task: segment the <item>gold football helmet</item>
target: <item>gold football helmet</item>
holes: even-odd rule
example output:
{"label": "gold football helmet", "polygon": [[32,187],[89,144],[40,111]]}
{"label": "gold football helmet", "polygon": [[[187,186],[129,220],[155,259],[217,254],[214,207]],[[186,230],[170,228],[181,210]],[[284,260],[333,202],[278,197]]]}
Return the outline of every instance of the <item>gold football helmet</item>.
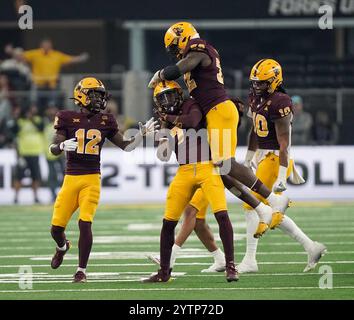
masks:
{"label": "gold football helmet", "polygon": [[256,93],[257,94],[261,94],[264,92],[272,93],[282,84],[283,80],[282,73],[282,69],[279,63],[272,59],[262,59],[255,64],[252,68],[249,78]]}
{"label": "gold football helmet", "polygon": [[183,101],[183,91],[179,84],[175,81],[171,81],[163,80],[158,83],[154,89],[153,98],[159,112],[165,114],[180,114],[180,107]]}
{"label": "gold football helmet", "polygon": [[198,34],[197,30],[194,27],[191,23],[185,22],[179,22],[172,25],[166,32],[164,37],[164,41],[165,47],[167,51],[178,58],[178,59],[182,58],[183,52],[189,40],[194,36]]}
{"label": "gold football helmet", "polygon": [[96,113],[100,111],[105,109],[109,97],[104,85],[100,80],[92,77],[87,77],[80,80],[74,89],[74,96],[73,98],[76,105],[86,108],[90,111]]}

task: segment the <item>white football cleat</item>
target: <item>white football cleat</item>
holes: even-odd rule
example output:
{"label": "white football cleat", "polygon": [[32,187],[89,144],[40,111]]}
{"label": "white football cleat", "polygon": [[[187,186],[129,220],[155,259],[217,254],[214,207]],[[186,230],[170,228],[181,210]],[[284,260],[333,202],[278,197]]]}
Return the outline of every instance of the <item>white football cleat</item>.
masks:
{"label": "white football cleat", "polygon": [[306,267],[304,268],[303,272],[307,272],[312,270],[315,268],[322,256],[324,256],[327,251],[327,249],[325,245],[321,243],[314,241],[313,246],[308,253],[308,263]]}
{"label": "white football cleat", "polygon": [[286,210],[289,206],[290,201],[288,197],[286,195],[282,194],[275,194],[275,196],[276,196],[272,202],[273,203],[269,202],[269,203],[273,210],[273,214],[275,212],[279,212],[283,214],[284,214]]}
{"label": "white football cleat", "polygon": [[152,254],[146,254],[146,257],[155,264],[159,266],[160,266],[160,258],[159,256],[155,256]]}
{"label": "white football cleat", "polygon": [[238,274],[239,273],[254,273],[258,272],[258,268],[257,261],[255,260],[247,260],[243,259],[241,263],[237,265]]}
{"label": "white football cleat", "polygon": [[225,265],[225,261],[221,262],[222,261],[215,261],[209,268],[201,270],[202,273],[209,273],[224,272],[226,269]]}

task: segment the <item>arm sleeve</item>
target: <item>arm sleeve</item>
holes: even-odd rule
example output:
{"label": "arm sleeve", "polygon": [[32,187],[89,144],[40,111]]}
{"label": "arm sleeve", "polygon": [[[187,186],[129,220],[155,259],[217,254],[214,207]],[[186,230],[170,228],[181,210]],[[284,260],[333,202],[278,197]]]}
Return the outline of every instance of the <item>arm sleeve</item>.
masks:
{"label": "arm sleeve", "polygon": [[23,56],[26,61],[32,63],[35,58],[36,54],[37,56],[37,51],[36,49],[34,50],[30,50],[23,52]]}
{"label": "arm sleeve", "polygon": [[194,39],[190,40],[185,49],[183,53],[184,58],[189,52],[203,52],[207,54],[208,54],[208,51],[206,47],[206,43],[204,40],[200,39]]}
{"label": "arm sleeve", "polygon": [[63,64],[65,64],[69,63],[73,60],[73,56],[65,54],[61,52],[58,52],[60,58],[60,62]]}
{"label": "arm sleeve", "polygon": [[65,136],[67,136],[67,127],[64,114],[62,112],[58,112],[55,117],[54,124],[54,128],[58,134]]}
{"label": "arm sleeve", "polygon": [[290,113],[292,113],[293,109],[291,99],[289,96],[285,95],[284,96],[273,102],[271,107],[269,111],[270,117],[272,121],[282,118],[286,116]]}
{"label": "arm sleeve", "polygon": [[113,115],[110,114],[109,117],[109,131],[107,135],[107,138],[110,139],[114,137],[118,132],[119,130],[117,122]]}
{"label": "arm sleeve", "polygon": [[202,118],[202,114],[197,104],[193,104],[187,114],[183,114],[179,116],[171,115],[167,115],[166,118],[167,121],[181,128],[187,129],[188,128],[194,128],[198,125]]}

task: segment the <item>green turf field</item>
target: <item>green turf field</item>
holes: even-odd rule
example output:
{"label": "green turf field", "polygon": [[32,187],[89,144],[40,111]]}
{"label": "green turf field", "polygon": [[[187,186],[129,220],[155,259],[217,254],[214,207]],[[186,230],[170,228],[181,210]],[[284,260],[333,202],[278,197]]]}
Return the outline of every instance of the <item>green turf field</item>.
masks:
{"label": "green turf field", "polygon": [[[157,268],[144,257],[145,253],[159,252],[159,234],[163,206],[99,206],[94,226],[94,244],[88,268],[88,282],[84,284],[71,284],[72,276],[76,270],[78,233],[76,219],[69,224],[67,236],[74,244],[59,270],[52,270],[49,265],[55,247],[49,232],[50,226],[51,206],[4,206],[0,208],[0,299],[354,299],[354,204],[340,204],[320,203],[316,204],[298,204],[288,210],[288,214],[313,238],[326,244],[328,248],[328,252],[314,272],[302,274],[307,258],[301,246],[278,230],[269,232],[260,241],[258,253],[259,273],[242,275],[239,282],[227,283],[223,274],[204,274],[199,271],[209,266],[212,260],[194,235],[187,241],[175,268],[175,281],[162,284],[145,284],[139,283],[140,278],[150,275]],[[245,225],[240,205],[231,205],[230,210],[236,233],[236,262],[241,261],[245,248]],[[324,265],[331,266],[333,273],[333,289],[319,289],[319,282],[322,275],[317,270]],[[29,266],[33,269],[33,289],[20,289],[32,275],[27,273],[21,276],[21,266],[26,271]],[[213,230],[217,233],[217,227],[211,214],[208,218]]]}

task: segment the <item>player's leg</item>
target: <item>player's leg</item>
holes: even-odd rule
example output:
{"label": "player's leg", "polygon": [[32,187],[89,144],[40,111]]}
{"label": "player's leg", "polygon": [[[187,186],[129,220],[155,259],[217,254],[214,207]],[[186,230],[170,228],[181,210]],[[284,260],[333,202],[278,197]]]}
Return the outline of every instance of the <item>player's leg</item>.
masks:
{"label": "player's leg", "polygon": [[70,176],[66,175],[64,178],[63,184],[54,204],[54,207],[52,219],[51,234],[53,239],[56,243],[56,251],[52,259],[51,263],[51,267],[54,269],[58,268],[61,264],[63,260],[65,253],[69,250],[71,245],[69,240],[66,240],[65,229],[72,215],[78,207],[78,200],[79,186],[77,176]]}
{"label": "player's leg", "polygon": [[254,210],[255,210],[259,218],[259,222],[258,227],[254,233],[254,237],[259,238],[268,230],[268,226],[271,221],[273,211],[271,207],[265,204],[261,201],[244,186],[235,179],[228,175],[223,175],[222,178],[224,184],[227,189],[238,198],[248,205]]}
{"label": "player's leg", "polygon": [[18,202],[19,192],[21,188],[22,184],[21,181],[24,175],[24,166],[26,165],[20,162],[26,161],[22,158],[20,158],[19,157],[18,162],[15,168],[14,187],[15,195],[14,199],[14,203],[17,204]]}
{"label": "player's leg", "polygon": [[234,263],[234,249],[233,228],[230,220],[228,214],[224,186],[220,177],[212,164],[198,164],[196,172],[197,179],[200,181],[200,185],[205,196],[210,204],[215,217],[219,226],[219,234],[224,247],[226,271],[226,275],[227,281],[238,281],[238,275]]}
{"label": "player's leg", "polygon": [[39,162],[39,156],[30,156],[32,157],[27,157],[28,168],[30,169],[32,182],[32,189],[35,203],[39,203],[38,192],[38,190],[40,186],[41,180],[41,176]]}
{"label": "player's leg", "polygon": [[289,200],[285,195],[276,195],[259,179],[254,174],[250,169],[239,163],[234,159],[237,143],[237,128],[239,117],[236,106],[229,100],[217,105],[208,112],[206,117],[209,141],[213,160],[214,163],[222,163],[220,169],[222,175],[228,174],[229,175],[260,195],[267,199],[274,212],[279,212],[284,213],[288,206]]}
{"label": "player's leg", "polygon": [[143,282],[150,283],[161,282],[165,282],[169,281],[172,269],[170,264],[172,248],[174,244],[174,234],[176,226],[184,210],[196,189],[196,185],[194,175],[194,165],[182,165],[178,170],[168,189],[165,210],[160,237],[160,268],[157,274],[152,275],[151,277],[143,280]]}
{"label": "player's leg", "polygon": [[79,194],[79,208],[80,206],[79,220],[78,224],[80,233],[78,245],[79,253],[79,263],[73,282],[79,283],[80,282],[86,282],[86,269],[92,247],[93,240],[92,229],[92,224],[100,198],[100,174],[89,174],[80,176],[82,187]]}
{"label": "player's leg", "polygon": [[[253,236],[256,232],[259,225],[260,220],[258,216],[256,211],[249,205],[245,204],[246,231],[247,232],[246,239],[246,252],[242,262],[238,265],[238,269],[240,273],[252,272],[258,272],[258,267],[256,257],[257,248],[258,244],[258,240]],[[274,155],[269,154],[268,156],[259,163],[256,172],[256,176],[263,181],[267,187],[271,188],[276,180],[278,167],[274,167]],[[272,223],[271,222],[272,215],[268,216],[264,221],[268,224]],[[255,192],[254,194],[255,197],[262,201],[265,201],[265,199]]]}

